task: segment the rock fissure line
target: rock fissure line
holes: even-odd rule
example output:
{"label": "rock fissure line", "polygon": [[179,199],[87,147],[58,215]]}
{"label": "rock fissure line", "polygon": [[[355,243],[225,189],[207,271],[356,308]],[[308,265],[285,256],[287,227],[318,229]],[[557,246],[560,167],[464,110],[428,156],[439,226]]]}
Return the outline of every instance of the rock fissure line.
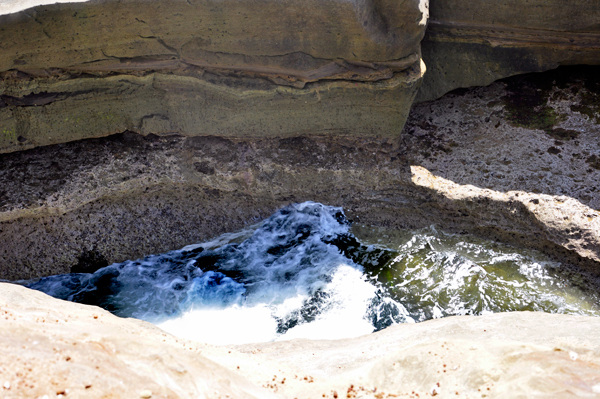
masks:
{"label": "rock fissure line", "polygon": [[69,98],[92,93],[97,93],[106,91],[108,89],[99,89],[95,90],[86,90],[71,92],[41,92],[29,94],[21,97],[17,97],[6,95],[0,95],[0,98],[5,105],[6,106],[22,107],[43,106],[51,104],[58,101],[63,101]]}
{"label": "rock fissure line", "polygon": [[445,41],[462,40],[476,42],[488,42],[494,45],[515,46],[532,45],[558,45],[575,50],[576,48],[589,49],[600,48],[600,33],[588,32],[567,32],[556,30],[544,30],[495,25],[473,24],[453,22],[430,20],[426,36],[428,40]]}
{"label": "rock fissure line", "polygon": [[[155,73],[168,72],[183,76],[198,77],[198,72],[219,73],[229,73],[233,78],[237,74],[243,74],[243,78],[263,78],[279,85],[303,88],[306,83],[312,83],[322,81],[374,82],[392,79],[397,73],[402,72],[420,62],[416,54],[401,60],[374,63],[370,62],[356,62],[341,60],[317,60],[329,63],[316,69],[305,72],[274,67],[266,67],[247,65],[217,65],[206,62],[186,59],[136,58],[120,58],[104,55],[119,60],[118,64],[106,63],[107,59],[99,59],[82,65],[43,71],[39,70],[30,70],[26,68],[15,69],[4,72],[4,86],[8,86],[15,78],[9,77],[12,72],[21,72],[39,79],[46,76],[59,77],[63,76],[69,79],[103,78],[103,72],[113,76],[120,74],[126,76],[128,72],[136,72],[136,76],[144,76]],[[310,55],[303,53],[290,53],[290,55]],[[195,68],[191,73],[185,73],[191,68]],[[25,76],[15,80],[27,80]],[[78,74],[89,74],[84,76]]]}
{"label": "rock fissure line", "polygon": [[[35,15],[29,14],[28,12],[24,11],[23,10],[23,14],[27,15],[29,17],[37,23],[40,27],[45,36],[49,39],[53,39],[52,38],[47,32],[44,27],[43,23],[36,18]],[[36,11],[34,10],[33,12],[35,13]]]}

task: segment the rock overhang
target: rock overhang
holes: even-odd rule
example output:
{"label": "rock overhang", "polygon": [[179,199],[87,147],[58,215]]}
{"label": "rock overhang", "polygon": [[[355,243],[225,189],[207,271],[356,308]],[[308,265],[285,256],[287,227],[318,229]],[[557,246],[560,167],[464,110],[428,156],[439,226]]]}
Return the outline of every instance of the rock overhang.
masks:
{"label": "rock overhang", "polygon": [[575,65],[579,64],[600,65],[600,8],[597,3],[584,0],[577,0],[566,3],[558,0],[533,0],[529,1],[507,0],[474,3],[468,0],[431,1],[431,15],[426,35],[422,43],[423,57],[430,71],[425,78],[416,101],[421,102],[435,99],[457,88],[488,85],[497,80],[518,74],[547,71],[562,65]]}
{"label": "rock overhang", "polygon": [[0,76],[0,153],[86,138],[99,137],[129,130],[141,133],[253,137],[335,133],[389,136],[399,135],[425,70],[420,57],[420,42],[424,34],[427,10],[422,1],[395,2],[384,0],[358,1],[335,0],[279,1],[187,1],[91,0],[93,1],[43,5],[0,16]]}

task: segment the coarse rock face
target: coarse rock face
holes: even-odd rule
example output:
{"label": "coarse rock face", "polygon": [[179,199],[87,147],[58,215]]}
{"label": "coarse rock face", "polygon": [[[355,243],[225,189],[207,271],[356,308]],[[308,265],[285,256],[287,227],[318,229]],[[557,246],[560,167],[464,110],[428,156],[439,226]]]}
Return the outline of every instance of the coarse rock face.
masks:
{"label": "coarse rock face", "polygon": [[482,316],[462,316],[433,320],[417,324],[401,324],[367,336],[334,341],[297,340],[230,347],[219,347],[178,339],[147,323],[133,319],[121,319],[99,308],[57,300],[38,292],[14,285],[0,283],[0,332],[3,338],[0,344],[0,392],[5,399],[44,397],[129,398],[362,398],[417,397],[438,396],[442,398],[538,398],[597,397],[600,393],[600,318],[527,312],[504,313]]}
{"label": "coarse rock face", "polygon": [[208,0],[93,0],[85,2],[50,4],[22,10],[17,3],[5,5],[1,12],[18,11],[0,16],[0,153],[94,137],[102,137],[127,130],[143,134],[212,135],[234,137],[262,137],[310,134],[396,135],[401,131],[424,72],[420,56],[420,42],[424,34],[427,17],[426,2],[417,0],[399,2],[388,0],[263,0],[259,1],[231,0],[216,3]]}
{"label": "coarse rock face", "polygon": [[[487,212],[476,211],[479,218],[476,229],[498,231],[519,236],[520,224],[543,226],[543,237],[596,262],[588,266],[593,274],[598,274],[600,257],[600,195],[597,182],[600,178],[600,84],[598,67],[564,67],[546,73],[512,77],[485,87],[453,92],[438,100],[414,106],[402,141],[412,154],[413,174],[418,175],[419,185],[430,187],[444,199],[432,201],[421,207],[443,208],[455,221],[471,219],[475,208],[483,207]],[[520,236],[524,242],[531,243],[539,232]]]}
{"label": "coarse rock face", "polygon": [[[420,228],[432,225],[451,232],[468,233],[515,245],[537,249],[564,263],[564,269],[576,282],[582,276],[593,286],[600,282],[600,206],[596,183],[600,181],[599,110],[593,99],[600,99],[597,69],[578,69],[508,79],[488,87],[450,94],[439,100],[415,106],[401,139],[384,139],[324,136],[235,140],[217,137],[143,136],[130,132],[109,137],[44,147],[0,156],[0,280],[26,279],[69,272],[73,266],[104,265],[183,247],[256,222],[288,203],[310,200],[343,207],[355,223],[398,228]],[[566,76],[557,82],[556,73]]]}
{"label": "coarse rock face", "polygon": [[562,65],[586,64],[591,65],[600,65],[600,8],[596,1],[578,0],[565,2],[558,0],[501,0],[490,2],[475,2],[468,0],[430,0],[430,19],[426,36],[422,44],[423,57],[428,70],[417,98],[417,102],[435,99],[454,89],[487,85],[499,79],[517,74],[550,70]]}

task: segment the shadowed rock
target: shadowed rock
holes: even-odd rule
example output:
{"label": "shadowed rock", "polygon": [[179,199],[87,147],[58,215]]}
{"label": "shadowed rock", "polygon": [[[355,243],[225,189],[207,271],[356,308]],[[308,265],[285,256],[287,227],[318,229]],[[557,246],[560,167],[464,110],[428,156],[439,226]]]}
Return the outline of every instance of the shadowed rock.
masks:
{"label": "shadowed rock", "polygon": [[16,4],[4,7],[0,12],[20,11],[0,17],[0,152],[10,152],[38,146],[108,135],[129,130],[143,134],[211,135],[241,137],[285,136],[311,134],[398,135],[404,124],[424,71],[420,58],[420,42],[424,34],[427,13],[420,1],[360,0],[284,0],[229,0],[224,2],[165,0],[92,1],[52,4],[23,9]]}
{"label": "shadowed rock", "polygon": [[484,86],[502,78],[522,73],[546,71],[562,65],[588,64],[600,65],[600,8],[596,1],[578,0],[566,2],[558,0],[505,0],[490,2],[475,2],[468,0],[430,0],[431,15],[426,36],[422,44],[423,58],[429,68],[416,101],[432,100],[459,87]]}

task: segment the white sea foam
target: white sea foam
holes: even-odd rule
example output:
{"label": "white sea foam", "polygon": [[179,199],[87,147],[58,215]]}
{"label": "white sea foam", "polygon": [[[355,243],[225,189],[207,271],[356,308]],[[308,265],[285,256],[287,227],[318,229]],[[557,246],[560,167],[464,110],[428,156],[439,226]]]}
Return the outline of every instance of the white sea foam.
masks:
{"label": "white sea foam", "polygon": [[324,290],[332,295],[333,299],[326,310],[317,316],[315,320],[310,323],[301,324],[288,330],[284,335],[280,336],[277,340],[285,340],[297,338],[320,339],[338,339],[355,337],[371,333],[375,328],[365,317],[372,302],[376,295],[376,287],[365,279],[364,274],[356,268],[348,265],[342,264],[333,272],[332,281],[325,286]]}
{"label": "white sea foam", "polygon": [[92,274],[74,274],[49,277],[25,284],[59,298],[101,306],[120,316],[135,317],[153,322],[172,334],[188,339],[216,344],[238,344],[302,338],[319,339],[336,339],[360,336],[396,323],[414,322],[451,315],[480,314],[511,310],[538,310],[563,313],[600,314],[597,302],[590,301],[579,291],[553,278],[550,272],[558,265],[515,252],[510,248],[449,235],[429,229],[411,234],[403,233],[399,242],[387,241],[388,249],[359,243],[353,235],[341,209],[311,202],[284,207],[260,224],[239,232],[226,234],[204,243],[191,245],[175,251],[108,266]]}
{"label": "white sea foam", "polygon": [[375,328],[365,317],[371,302],[376,294],[376,288],[366,280],[364,275],[358,268],[341,263],[333,272],[332,280],[321,288],[333,299],[325,305],[326,309],[311,322],[298,325],[281,334],[277,332],[278,324],[277,320],[300,308],[308,298],[306,295],[297,295],[287,298],[278,304],[260,304],[252,306],[235,304],[224,308],[210,307],[190,310],[177,317],[158,324],[159,327],[182,338],[215,344],[239,344],[299,338],[320,339],[336,339],[354,337],[371,333]]}
{"label": "white sea foam", "polygon": [[258,305],[253,307],[234,305],[226,308],[201,308],[188,311],[178,317],[156,324],[162,329],[176,336],[186,339],[218,345],[231,344],[241,344],[274,341],[277,337],[277,321],[272,317],[272,313],[267,305]]}

